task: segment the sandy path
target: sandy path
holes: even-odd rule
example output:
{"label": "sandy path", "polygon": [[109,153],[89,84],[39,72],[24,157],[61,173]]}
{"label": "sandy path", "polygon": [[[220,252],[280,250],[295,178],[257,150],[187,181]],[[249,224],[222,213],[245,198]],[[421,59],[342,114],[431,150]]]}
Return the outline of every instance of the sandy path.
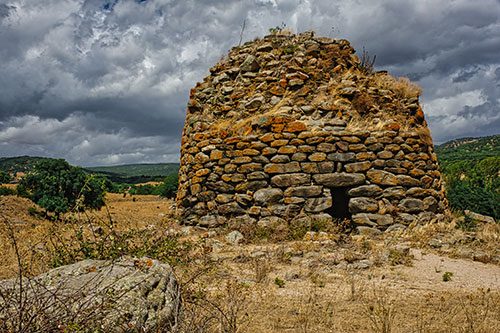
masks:
{"label": "sandy path", "polygon": [[[402,276],[406,283],[407,287],[411,288],[438,291],[443,290],[459,289],[476,290],[480,288],[496,290],[500,290],[500,266],[463,259],[454,259],[430,253],[423,253],[419,250],[412,250],[415,258],[412,267],[400,266],[397,270]],[[443,282],[443,273],[448,272],[453,273],[451,281]]]}

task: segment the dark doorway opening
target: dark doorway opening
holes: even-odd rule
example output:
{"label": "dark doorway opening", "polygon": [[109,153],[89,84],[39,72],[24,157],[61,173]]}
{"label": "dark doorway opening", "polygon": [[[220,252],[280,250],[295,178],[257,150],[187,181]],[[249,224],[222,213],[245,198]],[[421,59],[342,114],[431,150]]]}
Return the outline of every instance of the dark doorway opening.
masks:
{"label": "dark doorway opening", "polygon": [[329,212],[331,216],[335,218],[346,219],[350,219],[351,217],[348,206],[349,202],[349,197],[347,191],[350,189],[346,187],[338,187],[334,188],[330,188],[332,197],[333,205]]}

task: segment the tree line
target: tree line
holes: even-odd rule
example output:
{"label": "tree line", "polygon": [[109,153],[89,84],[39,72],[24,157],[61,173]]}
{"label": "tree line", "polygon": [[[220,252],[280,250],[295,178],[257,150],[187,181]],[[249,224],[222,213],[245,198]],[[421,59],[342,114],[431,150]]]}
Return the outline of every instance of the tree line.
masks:
{"label": "tree line", "polygon": [[[45,210],[46,213],[53,213],[58,220],[60,215],[69,211],[82,211],[88,209],[99,209],[103,206],[106,192],[120,192],[132,194],[153,194],[165,197],[174,197],[177,189],[177,174],[168,175],[162,182],[155,185],[131,185],[114,183],[103,176],[87,172],[82,168],[73,166],[63,159],[45,159],[36,163],[33,168],[19,182],[16,190],[5,187],[0,187],[0,195],[13,194],[28,198]],[[11,182],[11,177],[8,172],[0,171],[0,184]]]}

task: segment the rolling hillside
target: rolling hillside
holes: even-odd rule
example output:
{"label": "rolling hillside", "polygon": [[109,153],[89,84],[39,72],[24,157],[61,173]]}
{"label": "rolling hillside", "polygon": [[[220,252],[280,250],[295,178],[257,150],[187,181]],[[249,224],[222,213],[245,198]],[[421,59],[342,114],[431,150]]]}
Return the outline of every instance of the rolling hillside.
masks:
{"label": "rolling hillside", "polygon": [[489,157],[500,157],[500,135],[493,136],[472,138],[463,138],[450,141],[436,147],[436,152],[441,162],[446,164],[453,161],[462,160],[481,159]]}
{"label": "rolling hillside", "polygon": [[31,170],[33,166],[37,163],[42,160],[48,159],[50,158],[41,157],[21,156],[16,157],[0,157],[0,170],[13,174],[19,172],[25,173]]}
{"label": "rolling hillside", "polygon": [[440,167],[446,181],[447,195],[452,208],[458,210],[463,210],[468,209],[479,213],[488,215],[500,220],[500,135],[486,137],[457,139],[443,144],[436,147],[436,152],[440,162]]}
{"label": "rolling hillside", "polygon": [[172,174],[177,174],[180,165],[176,163],[157,163],[155,164],[134,164],[111,166],[90,167],[84,168],[88,171],[106,176],[109,179],[114,182],[123,183],[130,183],[135,184],[155,180],[161,180],[165,177]]}
{"label": "rolling hillside", "polygon": [[172,173],[177,173],[179,166],[177,163],[158,163],[156,164],[134,164],[111,166],[87,167],[86,169],[94,172],[106,174],[111,174],[118,175],[124,177],[131,177],[144,176],[157,177],[155,176],[163,177]]}
{"label": "rolling hillside", "polygon": [[[176,163],[159,163],[155,164],[135,164],[112,166],[91,167],[83,168],[89,172],[102,175],[114,182],[125,183],[139,183],[154,180],[160,180],[167,176],[178,172],[179,165]],[[40,157],[21,156],[17,157],[6,157],[0,158],[0,170],[13,174],[17,172],[21,172],[25,173],[30,171],[37,162],[49,158]]]}

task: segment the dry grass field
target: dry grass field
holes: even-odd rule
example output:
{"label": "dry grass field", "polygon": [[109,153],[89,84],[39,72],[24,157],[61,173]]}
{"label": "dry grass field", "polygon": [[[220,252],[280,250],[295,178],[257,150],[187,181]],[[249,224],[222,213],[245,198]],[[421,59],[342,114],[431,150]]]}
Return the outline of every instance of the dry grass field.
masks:
{"label": "dry grass field", "polygon": [[[184,303],[184,322],[181,332],[301,332],[500,332],[500,229],[498,225],[485,225],[475,232],[465,232],[455,228],[454,223],[419,226],[373,238],[355,235],[342,237],[325,233],[308,233],[305,239],[276,242],[269,237],[243,239],[238,245],[226,239],[230,230],[209,230],[180,226],[173,216],[173,201],[151,196],[126,196],[108,194],[106,209],[86,214],[68,214],[63,221],[49,221],[37,213],[37,209],[30,201],[12,196],[0,197],[0,278],[14,277],[19,272],[18,257],[24,274],[36,275],[57,265],[88,257],[99,258],[114,258],[123,254],[154,256],[171,263],[182,286]],[[17,243],[19,257],[15,251],[13,240]]]}

